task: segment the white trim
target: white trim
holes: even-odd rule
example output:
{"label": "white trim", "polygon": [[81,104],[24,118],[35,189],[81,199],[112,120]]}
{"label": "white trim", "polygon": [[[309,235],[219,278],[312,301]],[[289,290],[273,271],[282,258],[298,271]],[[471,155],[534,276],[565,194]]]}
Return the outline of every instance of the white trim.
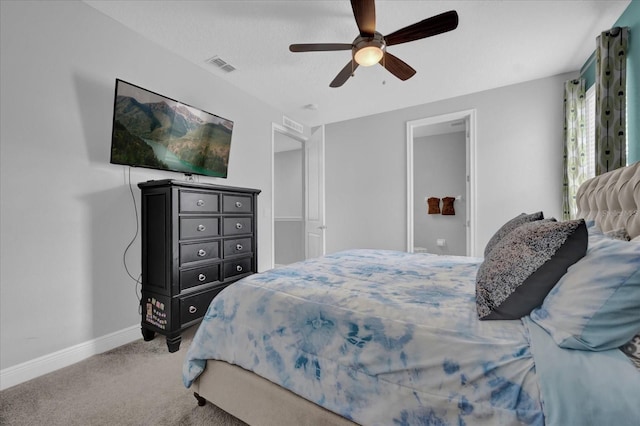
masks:
{"label": "white trim", "polygon": [[324,124],[322,124],[322,135],[321,158],[321,163],[320,170],[321,176],[320,178],[322,182],[321,187],[321,199],[322,207],[321,205],[322,217],[322,232],[323,236],[322,245],[322,256],[326,255],[326,242],[327,240],[326,231],[326,170],[325,166],[326,150],[326,128]]}
{"label": "white trim", "polygon": [[414,172],[413,165],[414,131],[414,127],[417,127],[416,121],[407,121],[406,126],[407,141],[406,145],[407,149],[407,223],[407,252],[414,252],[414,226],[413,228],[414,220],[414,203],[413,205],[414,181],[413,176]]}
{"label": "white trim", "polygon": [[472,109],[410,121],[406,122],[407,148],[407,251],[412,253],[414,244],[413,231],[413,223],[414,217],[413,212],[414,206],[413,201],[413,156],[414,128],[463,119],[467,122],[468,134],[466,140],[467,172],[467,218],[468,222],[467,231],[467,256],[475,256],[475,251],[476,231],[475,227],[477,215],[476,206],[476,109]]}
{"label": "white trim", "polygon": [[0,370],[0,391],[43,375],[71,365],[93,356],[132,342],[141,338],[140,324],[82,343],[78,344],[32,360]]}
{"label": "white trim", "polygon": [[279,222],[301,222],[305,219],[302,217],[287,217],[284,216],[280,217],[274,217],[274,221]]}
{"label": "white trim", "polygon": [[[320,162],[318,170],[319,193],[318,197],[320,205],[319,218],[320,223],[319,228],[322,240],[321,256],[326,255],[326,199],[325,158],[326,136],[326,128],[323,123],[322,125],[311,128],[311,139],[317,131],[321,131],[321,137],[319,141],[320,145]],[[305,146],[305,234],[305,259],[309,259],[309,230],[307,225],[309,220],[308,216],[309,192],[309,156],[309,151],[308,146]]]}
{"label": "white trim", "polygon": [[475,243],[476,243],[477,204],[476,196],[477,192],[477,181],[476,177],[477,161],[476,149],[477,145],[477,124],[476,109],[464,111],[468,113],[467,124],[468,135],[466,140],[467,160],[467,174],[468,178],[467,185],[467,198],[469,202],[467,205],[467,218],[468,222],[467,231],[467,256],[477,256]]}

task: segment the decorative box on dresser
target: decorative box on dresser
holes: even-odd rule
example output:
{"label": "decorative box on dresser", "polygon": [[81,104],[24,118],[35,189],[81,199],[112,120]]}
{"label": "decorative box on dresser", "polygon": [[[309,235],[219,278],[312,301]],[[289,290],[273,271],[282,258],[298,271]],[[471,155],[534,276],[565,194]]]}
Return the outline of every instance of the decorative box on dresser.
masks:
{"label": "decorative box on dresser", "polygon": [[138,183],[141,190],[142,256],[142,267],[141,330],[145,341],[153,340],[156,333],[165,335],[169,352],[175,352],[180,348],[181,332],[200,321],[214,296],[230,284],[257,271],[256,207],[259,190],[172,180],[159,180]]}

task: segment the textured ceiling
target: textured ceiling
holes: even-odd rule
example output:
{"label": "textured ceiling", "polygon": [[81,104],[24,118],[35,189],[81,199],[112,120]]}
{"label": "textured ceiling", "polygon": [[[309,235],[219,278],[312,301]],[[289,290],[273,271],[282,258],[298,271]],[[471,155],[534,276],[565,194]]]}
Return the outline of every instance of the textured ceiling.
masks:
{"label": "textured ceiling", "polygon": [[[595,50],[595,38],[601,31],[611,27],[628,6],[630,0],[545,1],[541,0],[503,1],[376,1],[377,31],[386,34],[442,12],[456,10],[459,16],[459,27],[454,31],[401,45],[392,46],[387,49],[416,69],[418,74],[403,83],[380,66],[362,67],[340,88],[330,88],[329,84],[350,59],[350,51],[292,53],[287,49],[290,43],[351,43],[358,33],[349,2],[340,0],[318,1],[144,1],[84,0],[88,4],[142,35],[282,111],[290,117],[307,125],[318,125],[359,117],[578,70]],[[205,61],[216,55],[235,67],[236,71],[226,73]]]}

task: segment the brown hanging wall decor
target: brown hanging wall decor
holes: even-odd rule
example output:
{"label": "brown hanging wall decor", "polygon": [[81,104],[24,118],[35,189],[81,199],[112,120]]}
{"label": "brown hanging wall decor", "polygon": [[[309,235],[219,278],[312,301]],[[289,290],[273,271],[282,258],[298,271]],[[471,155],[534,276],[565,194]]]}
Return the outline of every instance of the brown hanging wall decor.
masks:
{"label": "brown hanging wall decor", "polygon": [[455,199],[454,197],[446,197],[442,199],[443,202],[442,215],[455,215],[454,203]]}
{"label": "brown hanging wall decor", "polygon": [[440,198],[435,197],[431,197],[427,199],[428,207],[428,214],[440,214]]}

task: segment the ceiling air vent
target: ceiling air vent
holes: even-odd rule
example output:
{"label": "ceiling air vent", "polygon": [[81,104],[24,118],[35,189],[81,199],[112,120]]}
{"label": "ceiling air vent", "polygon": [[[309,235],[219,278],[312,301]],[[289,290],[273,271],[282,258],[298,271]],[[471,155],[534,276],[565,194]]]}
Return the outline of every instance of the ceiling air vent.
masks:
{"label": "ceiling air vent", "polygon": [[283,116],[283,126],[284,126],[297,132],[302,134],[304,132],[304,128],[302,124],[296,122],[289,118],[285,116]]}
{"label": "ceiling air vent", "polygon": [[224,71],[228,73],[236,70],[236,68],[225,61],[218,56],[217,55],[213,57],[206,60],[206,62],[219,68]]}

